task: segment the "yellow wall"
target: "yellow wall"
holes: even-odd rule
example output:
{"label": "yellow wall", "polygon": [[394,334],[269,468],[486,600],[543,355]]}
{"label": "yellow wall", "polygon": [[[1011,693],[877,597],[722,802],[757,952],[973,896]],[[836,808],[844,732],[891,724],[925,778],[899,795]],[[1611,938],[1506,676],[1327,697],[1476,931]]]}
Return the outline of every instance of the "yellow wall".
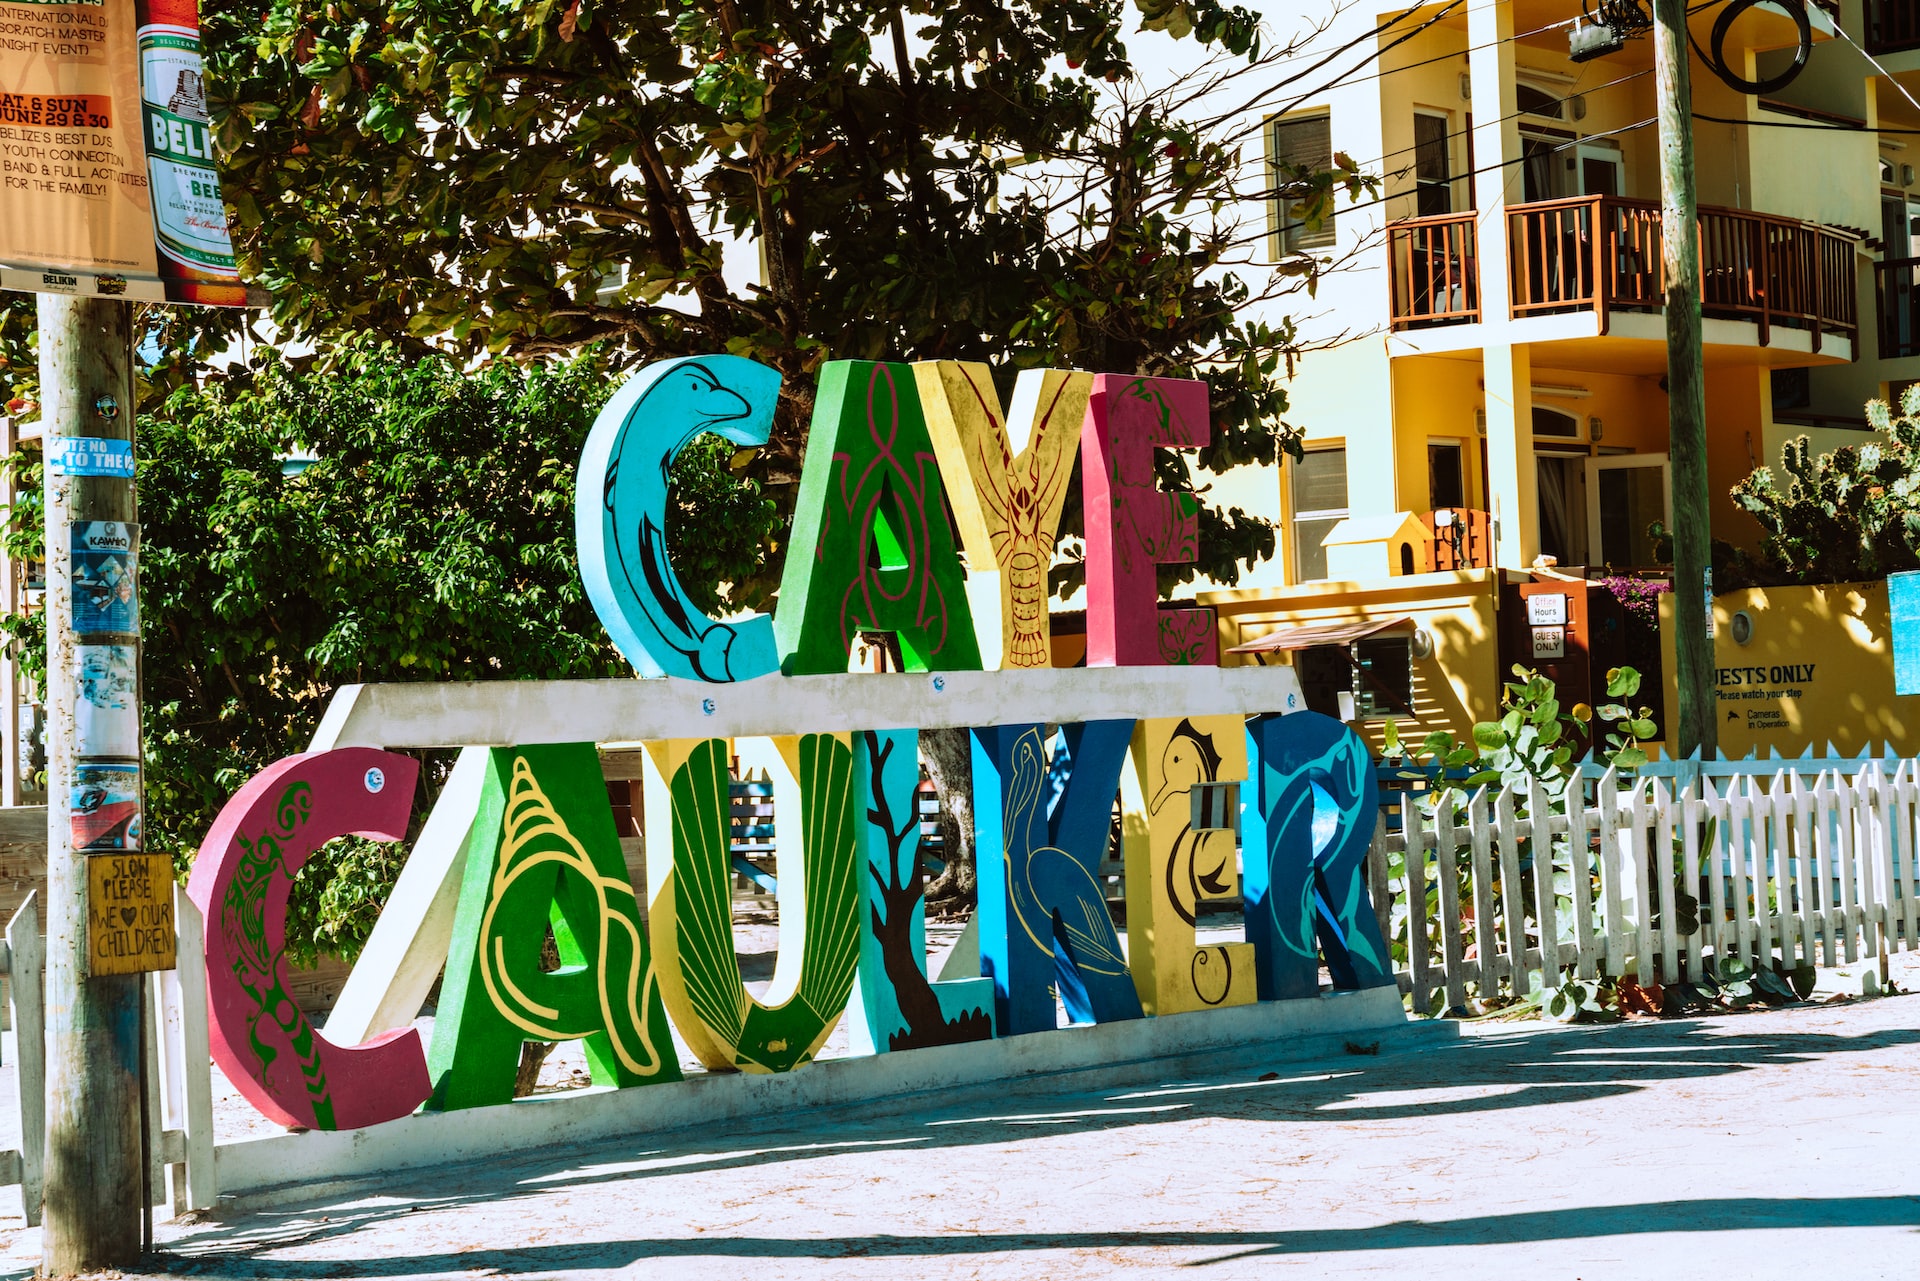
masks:
{"label": "yellow wall", "polygon": [[[1475,721],[1496,718],[1501,687],[1497,645],[1497,577],[1495,571],[1477,570],[1454,573],[1432,573],[1382,580],[1370,586],[1332,582],[1309,584],[1279,592],[1226,591],[1200,594],[1200,602],[1217,608],[1222,664],[1239,665],[1253,661],[1251,656],[1228,654],[1230,648],[1257,639],[1280,625],[1411,618],[1435,640],[1431,658],[1414,660],[1414,718],[1396,718],[1401,737],[1417,739],[1441,729],[1463,737],[1470,734]],[[1384,720],[1371,720],[1354,726],[1378,752]],[[1268,655],[1267,662],[1290,662],[1289,655]]]}
{"label": "yellow wall", "polygon": [[[1888,599],[1885,582],[1862,584],[1758,589],[1720,594],[1714,602],[1719,748],[1723,758],[1741,758],[1748,754],[1796,756],[1811,745],[1815,756],[1826,755],[1828,744],[1849,757],[1869,748],[1877,754],[1888,743],[1902,756],[1920,753],[1920,697],[1895,696]],[[1678,725],[1678,687],[1673,650],[1672,597],[1660,598],[1668,727]],[[1753,639],[1742,647],[1732,639],[1732,615],[1743,609],[1754,619]]]}
{"label": "yellow wall", "polygon": [[1478,359],[1426,358],[1397,358],[1391,364],[1393,405],[1398,427],[1394,441],[1395,502],[1398,510],[1419,514],[1431,509],[1427,449],[1430,437],[1457,440],[1462,444],[1468,506],[1485,510],[1485,486],[1475,412],[1484,402],[1479,382],[1481,369]]}

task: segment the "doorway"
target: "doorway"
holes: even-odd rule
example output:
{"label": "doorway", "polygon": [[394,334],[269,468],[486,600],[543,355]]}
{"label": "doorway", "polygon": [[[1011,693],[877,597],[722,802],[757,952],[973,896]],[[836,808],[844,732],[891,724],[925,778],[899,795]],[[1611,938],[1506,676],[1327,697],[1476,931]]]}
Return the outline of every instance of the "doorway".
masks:
{"label": "doorway", "polygon": [[1628,454],[1585,459],[1589,493],[1594,497],[1587,511],[1587,542],[1598,562],[1615,567],[1650,566],[1666,562],[1648,529],[1656,521],[1671,527],[1671,505],[1669,461],[1665,454]]}
{"label": "doorway", "polygon": [[1580,195],[1621,196],[1624,192],[1624,163],[1619,147],[1598,143],[1582,143],[1577,149],[1579,165]]}
{"label": "doorway", "polygon": [[1553,557],[1558,567],[1581,566],[1588,562],[1589,532],[1586,464],[1589,460],[1584,451],[1574,453],[1541,451],[1536,445],[1536,487],[1540,555]]}

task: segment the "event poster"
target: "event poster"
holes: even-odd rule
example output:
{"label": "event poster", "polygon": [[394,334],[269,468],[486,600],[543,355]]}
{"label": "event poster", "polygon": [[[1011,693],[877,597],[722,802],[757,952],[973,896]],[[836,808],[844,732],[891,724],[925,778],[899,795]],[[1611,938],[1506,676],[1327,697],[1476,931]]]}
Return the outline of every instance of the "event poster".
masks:
{"label": "event poster", "polygon": [[134,635],[139,633],[136,569],[138,550],[138,526],[130,523],[97,521],[70,523],[72,630],[81,635],[104,633]]}
{"label": "event poster", "polygon": [[69,813],[73,848],[89,851],[136,850],[141,846],[141,783],[139,766],[131,762],[81,762],[77,764],[70,798]]}
{"label": "event poster", "polygon": [[92,3],[0,0],[0,289],[220,305],[248,305],[247,289],[238,279],[211,144],[195,0],[96,0]]}
{"label": "event poster", "polygon": [[75,646],[78,669],[76,675],[76,756],[139,758],[140,744],[137,692],[137,652],[134,645],[84,645]]}

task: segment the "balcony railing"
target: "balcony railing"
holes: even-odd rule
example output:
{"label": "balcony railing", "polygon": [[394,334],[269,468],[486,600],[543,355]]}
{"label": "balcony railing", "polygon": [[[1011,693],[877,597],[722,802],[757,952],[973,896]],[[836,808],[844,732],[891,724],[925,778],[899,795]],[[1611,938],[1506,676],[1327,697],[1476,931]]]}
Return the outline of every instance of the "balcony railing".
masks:
{"label": "balcony railing", "polygon": [[[1613,310],[1659,311],[1663,304],[1660,211],[1656,203],[1598,196],[1526,204],[1508,210],[1511,311],[1515,318],[1573,311],[1597,311],[1604,333]],[[1809,329],[1816,352],[1823,334],[1856,335],[1859,321],[1854,290],[1856,240],[1818,224],[1743,211],[1703,207],[1699,215],[1703,313],[1709,317],[1749,321],[1758,325],[1760,345],[1768,345],[1775,326]],[[1393,326],[1402,329],[1480,320],[1474,214],[1457,214],[1401,221],[1389,228],[1393,281]]]}
{"label": "balcony railing", "polygon": [[1890,359],[1920,355],[1920,258],[1908,257],[1875,263],[1876,305],[1879,327],[1879,358]]}
{"label": "balcony railing", "polygon": [[[1857,305],[1854,293],[1854,238],[1815,224],[1745,211],[1703,207],[1698,216],[1703,315],[1714,318],[1749,321],[1758,325],[1760,345],[1768,345],[1775,325],[1808,329],[1817,352],[1823,333],[1841,333],[1851,338],[1857,332]],[[1569,310],[1597,310],[1604,333],[1610,311],[1661,309],[1664,289],[1659,205],[1615,197],[1584,197],[1519,206],[1508,213],[1514,315],[1522,316]]]}
{"label": "balcony railing", "polygon": [[1867,51],[1875,54],[1896,52],[1920,47],[1920,0],[1864,0],[1865,40]]}
{"label": "balcony railing", "polygon": [[1429,533],[1429,567],[1435,571],[1450,571],[1489,567],[1492,563],[1491,518],[1488,512],[1461,507],[1439,509],[1419,514]]}
{"label": "balcony railing", "polygon": [[1389,229],[1394,324],[1396,328],[1470,322],[1480,320],[1476,216],[1474,212],[1422,218],[1394,224]]}

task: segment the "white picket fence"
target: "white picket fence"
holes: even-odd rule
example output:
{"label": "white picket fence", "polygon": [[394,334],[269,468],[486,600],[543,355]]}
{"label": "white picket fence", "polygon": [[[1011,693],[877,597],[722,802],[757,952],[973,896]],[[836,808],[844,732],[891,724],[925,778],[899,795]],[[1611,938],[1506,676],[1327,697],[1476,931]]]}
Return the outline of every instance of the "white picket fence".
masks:
{"label": "white picket fence", "polygon": [[[170,1206],[175,1214],[214,1207],[217,1195],[202,923],[199,913],[182,889],[175,888],[178,969],[146,975],[146,1079],[150,1184],[156,1205]],[[16,1049],[19,1146],[0,1151],[0,1186],[18,1185],[28,1226],[40,1223],[43,1191],[46,1089],[44,983],[44,940],[39,927],[37,894],[30,894],[7,926],[0,970],[5,976]]]}
{"label": "white picket fence", "polygon": [[[1634,975],[1643,982],[1700,976],[1704,954],[1748,963],[1832,966],[1915,946],[1920,919],[1920,761],[1899,761],[1889,778],[1881,761],[1810,762],[1802,759],[1759,772],[1693,778],[1675,796],[1668,778],[1623,779],[1610,770],[1592,786],[1577,777],[1555,798],[1536,784],[1525,793],[1477,791],[1461,806],[1442,804],[1426,815],[1416,793],[1403,808],[1403,831],[1378,830],[1369,861],[1370,886],[1383,931],[1407,948],[1399,983],[1417,1013],[1432,1013],[1436,993],[1450,1010],[1474,996],[1524,995],[1542,980],[1557,987],[1565,970],[1581,978]],[[1427,927],[1408,931],[1410,916]],[[1685,911],[1682,894],[1698,901]]]}

